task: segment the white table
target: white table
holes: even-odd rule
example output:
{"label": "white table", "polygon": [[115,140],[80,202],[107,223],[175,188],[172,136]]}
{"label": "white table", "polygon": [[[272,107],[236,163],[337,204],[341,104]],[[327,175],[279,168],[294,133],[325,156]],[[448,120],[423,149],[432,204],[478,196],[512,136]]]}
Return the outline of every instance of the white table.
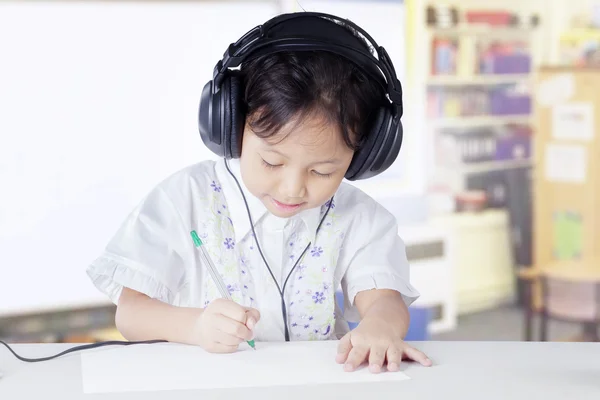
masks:
{"label": "white table", "polygon": [[[24,399],[97,400],[166,399],[172,400],[239,399],[283,400],[356,399],[367,400],[373,398],[378,400],[393,399],[500,399],[505,400],[542,398],[546,400],[585,399],[600,399],[600,343],[518,342],[420,342],[413,344],[427,353],[436,364],[428,369],[415,364],[404,364],[404,371],[412,380],[391,383],[281,387],[239,390],[150,392],[103,395],[87,395],[82,393],[80,353],[47,362],[31,364],[19,362],[4,347],[0,348],[0,368],[5,374],[0,380],[0,400]],[[15,351],[26,357],[40,357],[64,350],[68,345],[14,345]]]}

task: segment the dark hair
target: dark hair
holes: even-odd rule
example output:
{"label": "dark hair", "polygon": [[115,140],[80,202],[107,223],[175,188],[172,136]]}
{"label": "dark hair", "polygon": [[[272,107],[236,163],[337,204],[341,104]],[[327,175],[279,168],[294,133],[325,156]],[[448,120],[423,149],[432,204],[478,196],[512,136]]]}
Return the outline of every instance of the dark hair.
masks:
{"label": "dark hair", "polygon": [[295,118],[298,124],[306,117],[315,114],[325,117],[326,121],[337,125],[347,146],[354,150],[360,148],[368,134],[377,110],[385,99],[385,94],[380,84],[372,80],[356,64],[341,56],[323,51],[302,51],[298,52],[281,52],[257,57],[246,62],[241,68],[245,90],[246,121],[254,133],[261,138],[268,138],[279,132],[281,128]]}

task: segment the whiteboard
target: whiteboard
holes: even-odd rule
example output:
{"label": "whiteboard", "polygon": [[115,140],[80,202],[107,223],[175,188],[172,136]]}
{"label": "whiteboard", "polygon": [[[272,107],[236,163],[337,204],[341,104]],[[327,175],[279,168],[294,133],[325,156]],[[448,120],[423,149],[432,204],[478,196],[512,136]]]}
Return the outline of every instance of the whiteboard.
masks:
{"label": "whiteboard", "polygon": [[197,130],[197,108],[201,89],[211,76],[213,67],[228,45],[253,27],[274,16],[277,11],[276,2],[201,2],[0,2],[0,220],[0,315],[105,303],[106,299],[93,286],[85,273],[86,267],[101,251],[126,216],[150,189],[167,176],[186,165],[213,157],[203,146]]}

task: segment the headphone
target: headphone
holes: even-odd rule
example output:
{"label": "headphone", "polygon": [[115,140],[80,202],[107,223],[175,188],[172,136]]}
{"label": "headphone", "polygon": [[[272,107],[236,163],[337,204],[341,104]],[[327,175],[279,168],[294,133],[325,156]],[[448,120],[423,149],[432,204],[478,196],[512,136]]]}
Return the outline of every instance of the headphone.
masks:
{"label": "headphone", "polygon": [[[244,93],[242,73],[237,68],[248,58],[285,51],[328,51],[344,57],[355,64],[384,89],[388,103],[378,109],[364,144],[355,153],[345,176],[350,181],[373,177],[388,169],[398,156],[403,138],[403,128],[400,120],[403,113],[401,85],[389,56],[384,48],[377,45],[367,32],[351,22],[329,14],[310,12],[298,12],[280,15],[249,31],[235,43],[230,44],[223,57],[215,66],[212,80],[205,84],[201,96],[198,117],[199,132],[204,144],[215,154],[226,159],[240,157],[245,118],[244,105]],[[360,34],[370,43],[366,45],[354,32]],[[377,52],[377,58],[370,52],[369,45]]]}

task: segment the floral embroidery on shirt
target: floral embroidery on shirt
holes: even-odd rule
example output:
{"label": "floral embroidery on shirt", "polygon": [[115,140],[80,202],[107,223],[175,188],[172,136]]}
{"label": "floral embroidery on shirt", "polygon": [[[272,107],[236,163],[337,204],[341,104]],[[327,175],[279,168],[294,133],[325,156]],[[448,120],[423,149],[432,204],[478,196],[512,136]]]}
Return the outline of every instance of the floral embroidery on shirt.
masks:
{"label": "floral embroidery on shirt", "polygon": [[221,192],[222,189],[220,185],[214,181],[212,181],[211,185],[210,185],[215,192]]}
{"label": "floral embroidery on shirt", "polygon": [[235,246],[235,244],[232,238],[226,238],[224,242],[223,242],[226,248],[229,249],[233,249]]}
{"label": "floral embroidery on shirt", "polygon": [[320,257],[323,252],[323,249],[320,247],[313,247],[311,250],[311,255],[314,257]]}
{"label": "floral embroidery on shirt", "polygon": [[313,296],[312,297],[315,303],[319,303],[322,304],[325,299],[324,293],[320,292],[315,292]]}

